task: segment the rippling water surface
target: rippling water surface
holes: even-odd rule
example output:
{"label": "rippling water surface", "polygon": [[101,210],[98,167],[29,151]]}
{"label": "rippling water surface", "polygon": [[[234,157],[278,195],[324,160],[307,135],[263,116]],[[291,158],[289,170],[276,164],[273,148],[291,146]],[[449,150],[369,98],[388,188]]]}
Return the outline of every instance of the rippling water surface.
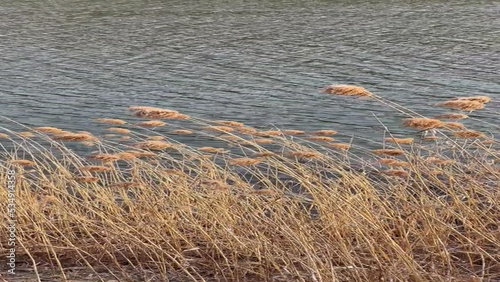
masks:
{"label": "rippling water surface", "polygon": [[[119,0],[97,1],[54,1],[4,0],[0,3],[0,114],[31,125],[49,125],[72,129],[89,130],[89,119],[101,117],[124,117],[129,105],[149,105],[175,109],[200,118],[239,120],[252,125],[308,130],[329,128],[366,137],[381,136],[381,127],[373,114],[397,132],[401,116],[373,101],[345,99],[319,93],[319,88],[332,83],[350,83],[362,85],[375,93],[406,105],[427,115],[442,111],[431,106],[444,99],[457,96],[490,95],[495,101],[472,115],[494,124],[500,107],[500,1],[410,1],[332,1],[143,1]],[[475,127],[492,128],[484,123]]]}

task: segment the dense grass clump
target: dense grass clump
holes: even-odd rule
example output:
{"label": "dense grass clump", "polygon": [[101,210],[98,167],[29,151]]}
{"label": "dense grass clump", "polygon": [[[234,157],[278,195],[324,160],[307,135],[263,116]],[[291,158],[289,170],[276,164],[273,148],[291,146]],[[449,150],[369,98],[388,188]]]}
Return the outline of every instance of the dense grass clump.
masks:
{"label": "dense grass clump", "polygon": [[[500,191],[499,142],[491,135],[445,119],[466,120],[468,116],[460,112],[445,113],[434,118],[425,117],[357,86],[331,85],[324,89],[325,93],[342,96],[334,99],[370,99],[407,116],[401,123],[410,129],[423,132],[422,137],[396,136],[387,128],[376,148],[366,148],[345,140],[345,135],[330,128],[310,132],[294,129],[257,129],[236,121],[211,121],[199,119],[171,110],[146,106],[131,106],[131,118],[119,119],[111,116],[94,121],[108,133],[102,136],[89,132],[73,132],[49,126],[31,128],[9,120],[19,131],[13,131],[6,126],[1,134],[0,201],[6,203],[8,196],[6,186],[9,170],[16,170],[17,261],[31,271],[31,279],[71,280],[77,277],[92,277],[93,281],[116,279],[121,281],[477,281],[500,279]],[[464,111],[481,110],[490,99],[480,96],[450,100],[439,105]],[[0,255],[5,258],[10,248],[4,239],[8,237],[7,227],[0,230]],[[210,143],[197,148],[178,142],[180,138],[200,138]],[[7,225],[8,215],[2,212],[2,221]]]}

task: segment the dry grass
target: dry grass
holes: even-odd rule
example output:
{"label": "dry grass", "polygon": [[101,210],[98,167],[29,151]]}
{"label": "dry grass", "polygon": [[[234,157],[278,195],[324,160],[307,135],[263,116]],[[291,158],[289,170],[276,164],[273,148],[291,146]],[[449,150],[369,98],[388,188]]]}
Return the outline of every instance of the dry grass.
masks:
{"label": "dry grass", "polygon": [[[5,149],[0,158],[0,202],[5,203],[10,199],[6,188],[9,170],[16,170],[16,260],[42,281],[75,281],[82,272],[92,281],[485,281],[498,281],[500,277],[500,194],[499,143],[495,138],[481,139],[486,133],[463,129],[460,124],[415,116],[405,121],[405,125],[422,130],[433,129],[436,136],[387,138],[373,141],[382,149],[347,143],[322,143],[326,139],[308,140],[310,136],[331,138],[325,134],[309,134],[299,138],[290,135],[303,135],[302,130],[267,130],[266,138],[244,140],[242,136],[263,134],[255,129],[219,121],[207,130],[215,122],[196,119],[185,121],[172,120],[179,112],[158,108],[137,106],[129,108],[135,116],[150,119],[170,119],[177,130],[162,128],[154,129],[164,140],[143,133],[147,128],[134,128],[127,132],[132,139],[121,141],[94,138],[93,133],[24,128],[39,138],[28,138],[3,128],[11,136],[0,140]],[[353,96],[370,96],[365,89],[337,85],[328,90],[335,94]],[[192,134],[200,149],[176,142],[177,134]],[[10,247],[7,243],[8,229],[1,228],[0,256],[6,256]],[[67,141],[90,142],[94,147],[79,150],[81,144]],[[394,149],[382,147],[387,142],[393,143]],[[1,220],[7,222],[7,213],[2,213]],[[431,137],[436,139],[432,142],[420,142]],[[382,97],[375,97],[385,105]]]}

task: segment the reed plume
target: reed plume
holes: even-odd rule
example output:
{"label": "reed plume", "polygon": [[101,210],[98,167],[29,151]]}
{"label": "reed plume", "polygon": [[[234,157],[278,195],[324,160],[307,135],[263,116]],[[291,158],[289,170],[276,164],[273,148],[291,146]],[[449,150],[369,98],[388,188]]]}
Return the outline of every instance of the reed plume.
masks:
{"label": "reed plume", "polygon": [[110,154],[102,153],[101,154],[97,154],[89,156],[89,159],[102,161],[103,162],[112,162],[116,161],[120,159],[120,157],[114,154]]}
{"label": "reed plume", "polygon": [[147,141],[139,142],[134,145],[134,147],[142,149],[156,150],[160,150],[169,148],[173,148],[173,144],[162,141],[149,140]]}
{"label": "reed plume", "polygon": [[278,136],[282,134],[284,132],[277,130],[267,130],[265,131],[260,131],[256,133],[256,135],[261,136]]}
{"label": "reed plume", "polygon": [[10,139],[10,136],[9,135],[4,133],[0,133],[0,139]]}
{"label": "reed plume", "polygon": [[[271,139],[263,138],[256,138],[258,139],[254,139],[253,142],[255,142],[257,144],[263,144],[261,145],[267,144],[271,144],[275,143],[275,141]],[[247,142],[249,142],[248,140]]]}
{"label": "reed plume", "polygon": [[371,152],[378,155],[384,155],[395,156],[404,154],[404,151],[399,149],[375,149],[377,150],[372,150]]}
{"label": "reed plume", "polygon": [[472,130],[460,130],[462,131],[457,131],[453,132],[453,135],[458,138],[484,138],[485,136],[485,134],[481,132]]}
{"label": "reed plume", "polygon": [[98,138],[88,133],[78,133],[67,132],[60,134],[56,134],[53,138],[54,140],[67,141],[96,141],[99,139]]}
{"label": "reed plume", "polygon": [[114,124],[119,125],[127,124],[127,122],[123,120],[119,119],[103,118],[99,118],[95,120],[102,123],[110,124]]}
{"label": "reed plume", "polygon": [[294,151],[296,152],[291,152],[290,155],[294,157],[303,158],[321,158],[322,156],[323,155],[317,152],[311,151]]}
{"label": "reed plume", "polygon": [[243,157],[239,158],[234,158],[229,160],[228,162],[230,165],[245,166],[250,166],[255,165],[261,162],[262,160],[263,159],[258,159]]}
{"label": "reed plume", "polygon": [[102,172],[111,170],[111,168],[106,166],[84,166],[79,168],[80,171],[97,172]]}
{"label": "reed plume", "polygon": [[439,165],[450,165],[455,163],[457,161],[448,159],[443,159],[435,157],[428,157],[424,160],[427,162]]}
{"label": "reed plume", "polygon": [[330,85],[325,87],[322,92],[324,93],[331,94],[347,96],[354,96],[367,97],[374,96],[373,94],[364,88],[359,86],[338,84],[339,85]]}
{"label": "reed plume", "polygon": [[396,167],[406,167],[410,166],[410,163],[405,161],[397,160],[398,159],[382,158],[384,159],[379,159],[379,163],[389,166]]}
{"label": "reed plume", "polygon": [[241,128],[237,128],[237,131],[241,133],[246,134],[252,135],[257,133],[258,131],[257,129],[250,127],[239,127]]}
{"label": "reed plume", "polygon": [[456,99],[461,100],[477,102],[482,103],[487,103],[491,101],[491,98],[487,96],[472,96],[470,97],[460,97]]}
{"label": "reed plume", "polygon": [[395,143],[398,144],[412,144],[414,142],[414,138],[396,138],[393,137],[389,138],[385,138],[384,141],[389,142]]}
{"label": "reed plume", "polygon": [[285,134],[292,135],[301,135],[305,134],[305,132],[301,130],[293,130],[289,129],[291,130],[285,130],[281,131]]}
{"label": "reed plume", "polygon": [[450,129],[465,129],[465,127],[462,123],[454,122],[444,122],[444,127]]}
{"label": "reed plume", "polygon": [[480,102],[476,101],[464,100],[450,100],[438,104],[436,105],[443,107],[451,108],[459,110],[467,111],[471,111],[484,108],[484,104]]}
{"label": "reed plume", "polygon": [[404,126],[410,127],[422,130],[427,130],[442,127],[445,125],[442,121],[436,119],[424,118],[410,118],[404,120],[403,123]]}
{"label": "reed plume", "polygon": [[199,151],[211,153],[227,153],[228,151],[223,148],[207,147],[202,147],[197,149],[199,150]]}
{"label": "reed plume", "polygon": [[334,135],[338,133],[337,131],[333,130],[319,130],[311,133],[314,135],[318,135],[322,136],[329,135]]}
{"label": "reed plume", "polygon": [[433,118],[437,119],[441,119],[454,120],[465,119],[469,117],[469,116],[464,114],[458,113],[446,113],[444,114],[438,115]]}
{"label": "reed plume", "polygon": [[22,159],[18,159],[20,160],[13,160],[9,162],[14,165],[25,166],[35,166],[36,164],[36,163],[30,160]]}
{"label": "reed plume", "polygon": [[331,137],[325,136],[311,136],[313,137],[309,137],[306,139],[313,141],[327,142],[331,142],[335,141],[335,139]]}
{"label": "reed plume", "polygon": [[148,127],[158,127],[165,126],[167,123],[164,122],[159,120],[151,120],[149,121],[145,121],[137,123],[136,124],[137,126]]}
{"label": "reed plume", "polygon": [[209,126],[202,128],[209,131],[216,131],[229,132],[233,132],[235,129],[231,127],[227,126]]}
{"label": "reed plume", "polygon": [[65,131],[63,130],[58,128],[52,127],[37,127],[33,129],[38,132],[47,133],[55,134],[62,133]]}
{"label": "reed plume", "polygon": [[31,132],[27,131],[23,131],[25,132],[18,132],[18,135],[25,138],[30,138],[35,137],[35,134]]}
{"label": "reed plume", "polygon": [[409,173],[406,171],[402,169],[390,169],[388,170],[384,170],[383,173],[389,176],[399,177],[401,178],[405,178],[409,176]]}
{"label": "reed plume", "polygon": [[170,132],[174,134],[185,135],[189,135],[194,133],[193,131],[189,130],[181,129],[177,129],[179,130],[174,130]]}
{"label": "reed plume", "polygon": [[148,135],[147,140],[151,140],[160,141],[165,139],[165,137],[163,136],[149,136]]}
{"label": "reed plume", "polygon": [[98,177],[90,176],[81,176],[79,177],[74,177],[74,180],[81,183],[94,183],[99,181],[99,179]]}
{"label": "reed plume", "polygon": [[131,130],[123,128],[119,128],[113,127],[111,128],[107,128],[107,132],[108,131],[121,134],[130,134],[131,132]]}
{"label": "reed plume", "polygon": [[223,125],[237,127],[241,127],[246,126],[243,123],[234,121],[220,120],[219,121],[215,121],[215,123]]}
{"label": "reed plume", "polygon": [[349,150],[351,146],[350,144],[344,143],[331,143],[327,145],[327,146],[337,149],[345,150]]}

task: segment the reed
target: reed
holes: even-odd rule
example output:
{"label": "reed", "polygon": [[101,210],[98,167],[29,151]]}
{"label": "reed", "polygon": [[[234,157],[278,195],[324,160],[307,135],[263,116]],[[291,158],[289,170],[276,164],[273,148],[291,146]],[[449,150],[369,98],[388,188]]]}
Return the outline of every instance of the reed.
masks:
{"label": "reed", "polygon": [[[238,122],[192,118],[177,111],[147,106],[131,106],[134,122],[115,119],[99,119],[97,126],[118,125],[105,130],[125,136],[94,135],[90,132],[71,132],[51,127],[30,127],[14,122],[14,127],[33,134],[27,137],[1,126],[5,138],[0,140],[0,186],[6,188],[11,170],[16,172],[16,260],[33,274],[26,281],[259,281],[496,281],[500,279],[498,220],[500,216],[499,184],[500,178],[498,133],[472,130],[457,121],[467,116],[447,113],[429,119],[358,86],[333,84],[324,91],[339,96],[372,97],[369,102],[389,107],[404,115],[403,126],[432,132],[432,136],[393,134],[392,129],[384,125],[383,138],[362,143],[348,135],[338,134],[335,139],[350,138],[350,143],[332,143],[334,130],[306,131],[291,129],[258,130]],[[450,100],[485,105],[489,100],[476,97]],[[5,240],[0,240],[0,256],[7,256],[10,247]],[[7,189],[0,189],[0,202],[7,203],[10,197]],[[170,120],[168,127],[146,126],[166,119]],[[9,238],[8,229],[1,228],[0,238]],[[0,215],[2,222],[8,222],[7,213]],[[196,146],[179,142],[192,139]],[[92,148],[78,147],[87,142]]]}

